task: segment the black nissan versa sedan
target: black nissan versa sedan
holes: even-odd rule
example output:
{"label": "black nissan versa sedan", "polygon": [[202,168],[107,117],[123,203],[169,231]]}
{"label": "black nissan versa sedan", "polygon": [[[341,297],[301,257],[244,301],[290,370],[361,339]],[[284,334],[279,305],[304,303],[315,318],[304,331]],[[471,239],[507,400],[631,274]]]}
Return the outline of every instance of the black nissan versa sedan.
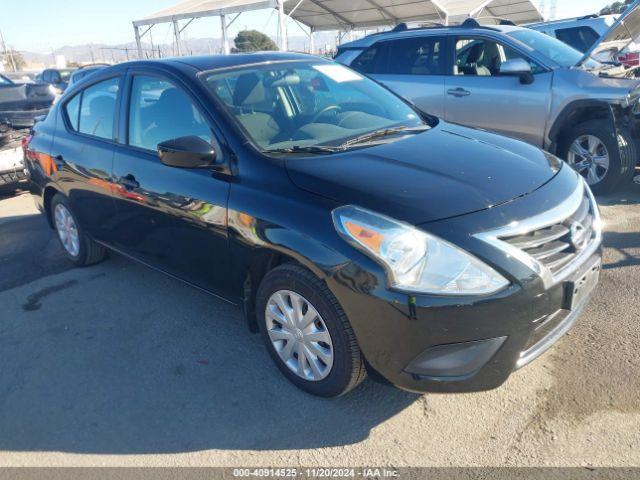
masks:
{"label": "black nissan versa sedan", "polygon": [[601,260],[601,232],[597,204],[581,177],[554,157],[526,143],[440,121],[418,111],[375,82],[343,66],[303,54],[263,53],[186,58],[127,63],[101,70],[80,84],[70,87],[45,120],[36,125],[26,153],[32,192],[70,259],[81,267],[101,261],[109,248],[241,307],[251,330],[261,332],[268,350],[282,373],[297,386],[319,396],[336,396],[355,388],[370,370],[407,391],[474,392],[497,387],[516,369],[538,357],[570,328],[597,284]]}

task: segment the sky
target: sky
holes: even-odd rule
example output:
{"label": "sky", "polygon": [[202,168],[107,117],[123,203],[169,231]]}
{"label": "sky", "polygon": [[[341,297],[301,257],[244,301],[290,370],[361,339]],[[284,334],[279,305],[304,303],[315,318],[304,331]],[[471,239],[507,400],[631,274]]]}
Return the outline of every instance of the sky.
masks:
{"label": "sky", "polygon": [[[78,45],[90,43],[113,44],[125,43],[133,41],[133,31],[130,21],[147,16],[163,8],[176,4],[180,0],[67,0],[54,2],[50,0],[29,0],[21,5],[17,0],[0,0],[0,30],[8,46],[19,50],[45,53],[66,45]],[[259,30],[275,37],[277,29],[277,15],[266,10],[243,13],[229,30],[229,35],[234,36],[240,30],[246,28]],[[556,18],[561,18],[593,13],[611,2],[607,0],[557,0]],[[220,23],[218,17],[210,17],[195,20],[184,32],[187,38],[220,37]],[[171,43],[171,28],[168,23],[153,27],[152,33],[154,43]],[[290,21],[288,25],[289,35],[304,35],[298,25]],[[546,0],[547,7],[552,0]]]}

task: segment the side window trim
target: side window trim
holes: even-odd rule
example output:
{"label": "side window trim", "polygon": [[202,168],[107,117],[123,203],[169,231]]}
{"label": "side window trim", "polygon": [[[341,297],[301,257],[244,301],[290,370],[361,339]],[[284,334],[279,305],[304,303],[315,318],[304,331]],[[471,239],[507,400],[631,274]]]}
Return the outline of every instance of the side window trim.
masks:
{"label": "side window trim", "polygon": [[[94,79],[88,84],[83,83],[83,88],[69,98],[64,100],[61,105],[62,111],[63,122],[65,129],[68,133],[112,144],[117,143],[119,119],[120,101],[122,94],[123,84],[125,76],[121,71],[115,74]],[[114,114],[114,119],[111,139],[87,134],[73,128],[67,113],[67,106],[75,97],[80,96],[80,101],[78,111],[78,126],[79,128],[84,93],[87,89],[99,83],[110,80],[118,77],[118,92],[116,98],[116,104]]]}
{"label": "side window trim", "polygon": [[118,144],[125,148],[145,153],[157,158],[157,152],[152,150],[130,144],[129,139],[129,126],[134,79],[139,76],[146,77],[154,77],[172,84],[181,90],[186,94],[198,111],[200,115],[204,120],[212,133],[212,140],[215,148],[218,153],[218,159],[223,160],[224,152],[221,146],[223,137],[217,124],[211,120],[208,112],[197,96],[178,79],[165,72],[147,68],[131,68],[127,70],[125,82],[122,92],[121,110],[119,116],[119,139]]}

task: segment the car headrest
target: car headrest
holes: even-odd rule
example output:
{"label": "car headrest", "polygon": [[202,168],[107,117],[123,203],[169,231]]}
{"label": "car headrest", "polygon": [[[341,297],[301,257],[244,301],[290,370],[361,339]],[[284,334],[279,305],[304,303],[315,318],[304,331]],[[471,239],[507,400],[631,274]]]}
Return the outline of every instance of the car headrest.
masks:
{"label": "car headrest", "polygon": [[92,116],[107,116],[112,115],[115,108],[115,99],[107,95],[101,95],[92,99],[89,105],[89,109]]}
{"label": "car headrest", "polygon": [[238,107],[247,106],[263,102],[266,98],[266,94],[264,86],[257,74],[253,73],[247,73],[238,77],[233,95],[233,104]]}
{"label": "car headrest", "polygon": [[467,58],[467,64],[477,63],[481,58],[484,51],[484,42],[479,42],[471,47],[471,49]]}
{"label": "car headrest", "polygon": [[186,94],[176,88],[168,88],[162,92],[156,104],[157,110],[164,117],[168,116],[174,120],[178,119],[183,122],[192,120],[194,116],[191,103]]}

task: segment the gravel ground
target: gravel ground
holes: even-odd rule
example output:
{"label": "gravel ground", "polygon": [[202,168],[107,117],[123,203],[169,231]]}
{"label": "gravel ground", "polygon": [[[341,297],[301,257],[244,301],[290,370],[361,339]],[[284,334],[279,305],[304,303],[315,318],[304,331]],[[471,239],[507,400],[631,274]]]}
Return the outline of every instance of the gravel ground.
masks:
{"label": "gravel ground", "polygon": [[550,352],[515,374],[499,389],[481,394],[416,396],[369,380],[349,396],[333,400],[314,399],[291,386],[276,370],[257,336],[248,333],[236,309],[176,281],[117,256],[91,268],[71,269],[43,218],[37,214],[28,195],[0,200],[0,455],[0,466],[355,466],[378,465],[411,466],[579,466],[640,466],[640,185],[631,185],[628,192],[600,199],[606,224],[604,268],[600,287],[579,322]]}

